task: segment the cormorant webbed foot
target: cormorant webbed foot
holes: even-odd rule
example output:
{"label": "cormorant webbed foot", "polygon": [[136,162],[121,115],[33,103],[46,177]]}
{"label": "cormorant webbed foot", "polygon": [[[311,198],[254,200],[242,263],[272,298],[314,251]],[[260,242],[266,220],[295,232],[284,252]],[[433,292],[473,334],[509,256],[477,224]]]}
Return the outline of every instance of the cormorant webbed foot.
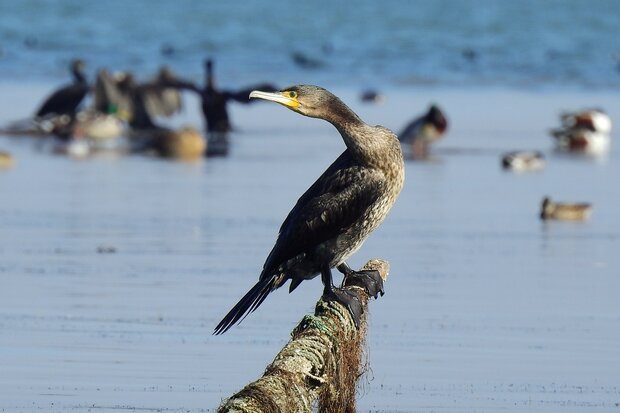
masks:
{"label": "cormorant webbed foot", "polygon": [[[336,301],[346,307],[351,315],[356,327],[359,329],[361,317],[363,310],[362,305],[356,293],[352,291],[349,291],[343,288],[338,288],[333,285],[331,270],[328,266],[325,266],[321,272],[321,276],[324,287],[322,299],[326,301]],[[337,267],[340,271],[342,264]],[[349,265],[345,266],[350,269]]]}
{"label": "cormorant webbed foot", "polygon": [[359,329],[360,325],[361,316],[363,312],[363,308],[358,296],[355,292],[342,288],[332,287],[329,289],[325,288],[322,298],[326,301],[335,301],[345,306],[351,315],[357,329]]}
{"label": "cormorant webbed foot", "polygon": [[345,280],[343,281],[343,285],[350,286],[356,286],[364,289],[368,295],[373,297],[376,299],[379,295],[383,296],[384,294],[383,280],[380,275],[379,271],[375,270],[359,270],[345,275]]}

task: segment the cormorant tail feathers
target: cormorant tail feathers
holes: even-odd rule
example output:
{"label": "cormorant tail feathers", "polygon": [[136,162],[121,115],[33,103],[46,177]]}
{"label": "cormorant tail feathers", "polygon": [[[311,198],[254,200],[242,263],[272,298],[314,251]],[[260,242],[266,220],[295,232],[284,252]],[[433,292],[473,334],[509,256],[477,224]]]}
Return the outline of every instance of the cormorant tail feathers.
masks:
{"label": "cormorant tail feathers", "polygon": [[220,322],[216,327],[213,334],[218,335],[222,334],[229,330],[232,326],[241,321],[249,314],[257,309],[263,302],[271,291],[273,291],[276,278],[275,276],[260,278],[259,280],[241,299],[228,313]]}

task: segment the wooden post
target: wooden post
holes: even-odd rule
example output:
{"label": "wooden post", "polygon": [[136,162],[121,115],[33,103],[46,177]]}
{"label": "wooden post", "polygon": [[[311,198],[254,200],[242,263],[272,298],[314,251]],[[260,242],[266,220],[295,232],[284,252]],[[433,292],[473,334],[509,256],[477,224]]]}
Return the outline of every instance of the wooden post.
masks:
{"label": "wooden post", "polygon": [[[312,412],[313,403],[318,399],[319,412],[355,412],[355,393],[358,380],[364,372],[365,366],[362,362],[366,333],[369,296],[365,289],[357,286],[346,277],[343,287],[352,291],[359,297],[363,311],[359,327],[356,326],[348,310],[338,302],[320,299],[316,306],[314,315],[306,315],[292,332],[290,340],[266,369],[262,377],[246,386],[240,391],[224,402],[218,409],[219,413],[269,413],[282,412],[291,413]],[[381,260],[371,260],[361,270],[377,270],[384,281],[389,271],[389,264]]]}

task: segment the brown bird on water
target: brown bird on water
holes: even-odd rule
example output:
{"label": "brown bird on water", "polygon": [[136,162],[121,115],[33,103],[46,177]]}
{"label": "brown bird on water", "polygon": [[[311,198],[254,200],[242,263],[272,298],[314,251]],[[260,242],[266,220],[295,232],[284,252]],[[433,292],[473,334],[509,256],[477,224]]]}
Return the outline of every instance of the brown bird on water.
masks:
{"label": "brown bird on water", "polygon": [[404,183],[404,163],[399,141],[393,132],[383,126],[372,126],[365,123],[337,97],[325,89],[316,86],[298,85],[274,93],[253,91],[249,98],[257,98],[276,102],[302,115],[323,119],[333,124],[340,133],[347,148],[300,198],[281,226],[277,241],[266,261],[258,281],[232,309],[215,328],[214,334],[224,333],[247,314],[255,310],[264,301],[268,294],[291,280],[289,292],[293,291],[302,281],[313,278],[320,274],[324,287],[324,297],[338,300],[347,306],[355,318],[348,301],[352,298],[333,285],[331,269],[335,267],[345,275],[354,271],[344,261],[359,249],[370,233],[382,223],[399,195]]}

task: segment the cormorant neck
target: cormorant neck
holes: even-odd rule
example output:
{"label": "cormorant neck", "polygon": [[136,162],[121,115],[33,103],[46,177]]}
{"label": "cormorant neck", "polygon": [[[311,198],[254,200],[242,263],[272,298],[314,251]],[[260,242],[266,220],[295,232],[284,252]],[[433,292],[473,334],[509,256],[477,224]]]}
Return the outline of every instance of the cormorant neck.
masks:
{"label": "cormorant neck", "polygon": [[210,62],[207,66],[206,75],[206,88],[211,90],[215,89],[215,84],[212,65]]}
{"label": "cormorant neck", "polygon": [[329,110],[325,119],[337,128],[343,139],[345,144],[351,153],[356,157],[362,159],[367,159],[372,156],[372,152],[373,146],[371,140],[373,134],[369,134],[368,125],[354,112],[342,102],[339,100],[330,106]]}
{"label": "cormorant neck", "polygon": [[82,71],[78,69],[74,69],[73,72],[74,79],[76,83],[86,83],[86,78]]}

